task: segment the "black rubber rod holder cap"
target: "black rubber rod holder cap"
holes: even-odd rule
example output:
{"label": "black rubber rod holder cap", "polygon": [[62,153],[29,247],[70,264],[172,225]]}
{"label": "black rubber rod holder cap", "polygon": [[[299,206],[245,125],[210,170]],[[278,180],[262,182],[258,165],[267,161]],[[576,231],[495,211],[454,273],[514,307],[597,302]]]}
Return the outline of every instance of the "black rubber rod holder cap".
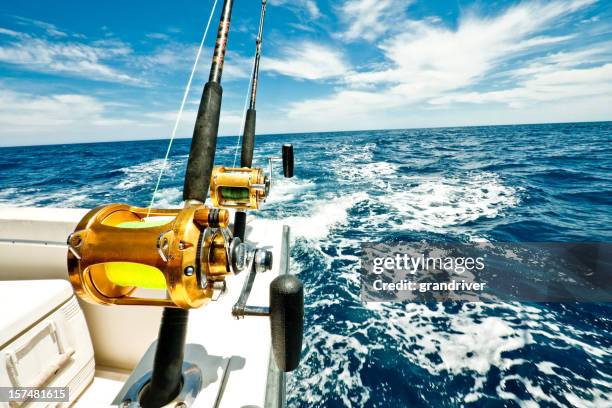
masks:
{"label": "black rubber rod holder cap", "polygon": [[284,144],[282,147],[282,155],[283,169],[284,177],[289,178],[293,177],[294,171],[294,157],[293,146],[290,144]]}
{"label": "black rubber rod holder cap", "polygon": [[209,82],[205,85],[196,121],[185,178],[183,193],[183,200],[197,200],[201,202],[205,202],[208,192],[215,155],[218,131],[222,97],[222,87],[217,83],[213,82]]}
{"label": "black rubber rod holder cap", "polygon": [[287,372],[294,370],[299,364],[301,355],[303,335],[304,307],[304,293],[302,281],[293,275],[284,274],[277,277],[270,283],[270,307],[271,335],[273,352],[276,364],[280,371]]}

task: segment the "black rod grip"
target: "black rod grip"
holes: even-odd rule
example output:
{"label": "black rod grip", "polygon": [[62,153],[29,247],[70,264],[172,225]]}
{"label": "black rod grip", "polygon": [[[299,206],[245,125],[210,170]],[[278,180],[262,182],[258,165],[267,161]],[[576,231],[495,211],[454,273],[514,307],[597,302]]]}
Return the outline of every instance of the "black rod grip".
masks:
{"label": "black rod grip", "polygon": [[241,167],[251,167],[252,165],[254,146],[255,140],[256,118],[256,109],[248,109],[246,115],[242,144],[241,157]]}
{"label": "black rod grip", "polygon": [[209,188],[211,175],[214,163],[220,116],[222,95],[222,88],[218,83],[212,82],[208,82],[204,88],[196,121],[194,131],[186,173],[183,194],[183,200],[197,200],[201,202],[205,202]]}
{"label": "black rod grip", "polygon": [[284,177],[289,178],[293,177],[294,171],[294,157],[293,146],[290,144],[284,144],[282,147],[282,153],[283,171]]}
{"label": "black rod grip", "polygon": [[179,394],[182,384],[182,371],[186,334],[188,322],[188,310],[177,308],[164,308],[160,325],[159,334],[152,373],[150,382],[146,385],[141,394],[140,405],[144,408],[158,408],[165,405],[171,401]]}
{"label": "black rod grip", "polygon": [[303,335],[304,305],[304,293],[302,281],[293,275],[284,274],[275,278],[270,285],[270,313],[272,346],[276,364],[279,369],[284,372],[292,371],[299,365],[301,354]]}

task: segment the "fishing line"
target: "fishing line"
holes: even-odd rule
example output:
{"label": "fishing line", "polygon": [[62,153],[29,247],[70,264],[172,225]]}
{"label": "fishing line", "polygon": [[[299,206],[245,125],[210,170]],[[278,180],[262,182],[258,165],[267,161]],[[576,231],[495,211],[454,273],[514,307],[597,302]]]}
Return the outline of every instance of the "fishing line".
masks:
{"label": "fishing line", "polygon": [[[241,123],[241,127],[239,132],[236,146],[235,151],[234,159],[232,167],[236,168],[236,162],[240,143],[244,130],[246,115],[248,105],[254,78],[251,75],[251,79],[249,81],[249,85],[247,89],[247,93],[245,99],[242,118]],[[253,66],[250,72],[254,72],[256,62],[254,59]]]}
{"label": "fishing line", "polygon": [[196,56],[188,82],[186,86],[182,100],[171,135],[167,150],[162,164],[148,209],[146,218],[148,218],[155,200],[155,197],[159,188],[160,182],[166,169],[169,156],[176,134],[184,109],[188,95],[189,94],[193,79],[204,45],[211,22],[212,19],[215,12],[218,0],[215,0],[199,47]]}

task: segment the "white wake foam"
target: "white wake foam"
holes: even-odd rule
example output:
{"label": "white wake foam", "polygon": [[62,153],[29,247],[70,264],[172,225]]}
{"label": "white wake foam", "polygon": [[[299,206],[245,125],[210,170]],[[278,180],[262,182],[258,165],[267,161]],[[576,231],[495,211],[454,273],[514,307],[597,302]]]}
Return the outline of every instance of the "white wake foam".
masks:
{"label": "white wake foam", "polygon": [[354,162],[350,161],[342,161],[334,162],[333,167],[339,181],[345,181],[359,183],[363,183],[379,189],[386,189],[389,182],[394,181],[398,167],[397,164],[386,162],[365,163]]}
{"label": "white wake foam", "polygon": [[[533,336],[542,335],[568,349],[574,347],[584,351],[601,364],[612,355],[612,351],[593,347],[583,340],[590,337],[589,333],[573,329],[571,338],[565,331],[571,329],[558,327],[555,323],[557,316],[553,313],[520,303],[504,304],[465,303],[457,314],[448,314],[440,303],[435,310],[421,304],[407,304],[404,309],[391,305],[369,303],[366,308],[377,312],[360,330],[365,334],[373,327],[380,327],[380,322],[384,321],[386,335],[398,342],[403,357],[434,375],[446,375],[471,374],[476,382],[464,399],[465,403],[479,400],[484,394],[483,388],[490,370],[494,367],[501,371],[502,378],[496,391],[499,398],[516,401],[521,407],[536,407],[539,401],[551,402],[556,405],[564,404],[546,393],[529,379],[512,374],[511,366],[527,363],[523,358],[509,358],[507,352],[521,349],[535,341]],[[594,407],[604,400],[605,396],[601,389],[594,386],[577,393],[569,390],[563,395],[577,406]],[[532,399],[528,400],[521,399],[503,386],[512,379],[522,382]],[[566,374],[555,372],[556,364],[541,361],[537,366],[541,374],[565,378]],[[566,378],[564,382],[571,384],[571,378]],[[432,355],[440,358],[431,359]]]}
{"label": "white wake foam", "polygon": [[370,399],[370,393],[368,388],[364,386],[359,373],[367,361],[369,352],[368,347],[354,337],[335,334],[325,330],[320,326],[314,326],[307,329],[305,340],[307,353],[303,357],[303,361],[310,364],[301,364],[299,380],[294,376],[289,376],[289,389],[299,396],[299,400],[310,406],[322,406],[330,399],[330,395],[341,399],[345,407],[361,406]]}
{"label": "white wake foam", "polygon": [[[133,189],[131,188],[147,185],[151,185],[151,192],[155,186],[155,182],[161,170],[164,160],[160,158],[118,169],[125,174],[124,178],[116,184],[116,188],[121,189]],[[164,178],[172,178],[175,172],[185,167],[186,156],[181,156],[173,158],[167,162],[164,172]]]}
{"label": "white wake foam", "polygon": [[179,208],[182,204],[182,193],[180,189],[176,188],[168,188],[159,190],[155,193],[154,207],[159,208]]}
{"label": "white wake foam", "polygon": [[274,178],[272,187],[269,195],[266,201],[266,206],[272,204],[288,202],[297,198],[306,190],[311,190],[316,187],[315,183],[311,181],[300,179],[298,177],[288,178]]}
{"label": "white wake foam", "polygon": [[118,169],[125,174],[124,178],[116,185],[116,188],[121,189],[130,189],[139,186],[152,183],[159,172],[163,163],[163,159],[156,159],[150,161]]}
{"label": "white wake foam", "polygon": [[89,192],[84,189],[72,190],[64,190],[46,193],[41,193],[33,190],[29,195],[27,192],[16,189],[11,188],[0,191],[0,207],[38,207],[43,205],[64,208],[86,208],[92,205]]}
{"label": "white wake foam", "polygon": [[355,193],[343,197],[339,197],[328,200],[317,200],[313,202],[313,210],[311,215],[307,216],[293,216],[282,219],[284,223],[290,226],[294,236],[298,236],[312,240],[318,240],[327,237],[332,227],[344,224],[348,219],[348,211],[358,202],[367,199],[367,194],[363,193]]}
{"label": "white wake foam", "polygon": [[516,188],[503,185],[498,176],[492,173],[473,173],[463,177],[440,177],[428,179],[417,179],[414,185],[408,186],[401,191],[381,195],[378,200],[395,212],[399,214],[404,228],[419,231],[444,232],[445,228],[462,225],[483,218],[496,218],[506,209],[518,205],[519,200]]}

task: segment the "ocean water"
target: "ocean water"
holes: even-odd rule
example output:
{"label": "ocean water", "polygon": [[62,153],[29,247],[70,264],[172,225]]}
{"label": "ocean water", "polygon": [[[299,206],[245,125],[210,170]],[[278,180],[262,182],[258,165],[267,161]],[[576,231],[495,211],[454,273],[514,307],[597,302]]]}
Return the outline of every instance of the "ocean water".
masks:
{"label": "ocean water", "polygon": [[[517,303],[487,304],[361,304],[359,292],[359,249],[362,242],[389,242],[423,240],[514,242],[571,242],[612,241],[612,122],[597,123],[374,131],[258,137],[254,164],[266,166],[265,157],[279,154],[281,143],[294,143],[296,158],[296,178],[283,180],[277,167],[277,183],[260,217],[282,220],[292,227],[292,270],[304,280],[306,293],[305,340],[302,366],[288,377],[289,407],[552,407],[557,406],[612,407],[612,307],[608,304],[539,304]],[[147,206],[168,141],[114,143],[0,148],[0,206],[35,206],[90,207],[115,201]],[[178,140],[173,147],[170,163],[156,199],[158,206],[178,206],[190,140]],[[219,138],[217,163],[231,166],[235,158],[236,138]]]}

